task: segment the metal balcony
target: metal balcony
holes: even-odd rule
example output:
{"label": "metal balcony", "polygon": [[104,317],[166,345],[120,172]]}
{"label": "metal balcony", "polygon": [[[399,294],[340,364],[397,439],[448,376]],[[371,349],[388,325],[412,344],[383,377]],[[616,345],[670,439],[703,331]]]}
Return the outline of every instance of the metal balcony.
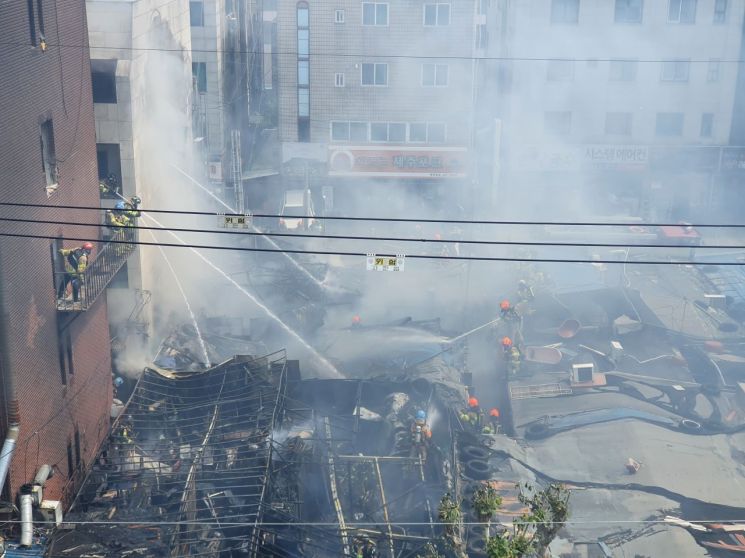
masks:
{"label": "metal balcony", "polygon": [[[77,301],[72,297],[57,300],[57,310],[64,312],[79,312],[88,310],[104,291],[118,271],[122,268],[127,259],[136,250],[136,229],[129,227],[124,227],[115,230],[109,241],[105,242],[92,261],[83,273],[74,273],[73,281],[77,281],[78,297]],[[55,290],[64,280],[68,272],[58,271],[55,275]]]}

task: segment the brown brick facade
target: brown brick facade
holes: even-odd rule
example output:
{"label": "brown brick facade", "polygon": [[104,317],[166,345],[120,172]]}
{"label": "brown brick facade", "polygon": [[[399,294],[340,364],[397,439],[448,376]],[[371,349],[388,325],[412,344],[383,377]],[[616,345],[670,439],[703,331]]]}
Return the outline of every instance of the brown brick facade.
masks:
{"label": "brown brick facade", "polygon": [[[44,204],[49,208],[0,208],[0,216],[68,222],[97,223],[99,212],[56,208],[61,205],[99,206],[95,138],[85,6],[84,0],[45,0],[33,3],[37,46],[42,33],[40,15],[48,48],[32,47],[27,2],[17,1],[0,3],[0,30],[7,45],[0,50],[0,67],[4,68],[0,89],[0,200]],[[40,464],[56,465],[58,469],[44,496],[58,500],[72,472],[68,470],[68,443],[75,469],[79,447],[81,466],[90,464],[97,446],[107,432],[111,395],[111,367],[106,302],[103,296],[88,311],[75,317],[62,331],[63,341],[68,335],[72,349],[72,370],[67,370],[63,384],[58,347],[60,337],[53,282],[51,240],[0,237],[0,286],[6,306],[3,318],[8,336],[9,369],[1,373],[14,375],[20,407],[20,437],[6,489],[13,498],[20,485],[31,480]],[[1,232],[89,239],[96,243],[100,236],[98,227],[53,224],[1,222]],[[57,191],[47,198],[41,152],[40,123],[51,117],[54,129],[54,145],[59,172]],[[3,437],[7,419],[7,402],[4,406]],[[65,245],[76,245],[79,241],[66,241]]]}

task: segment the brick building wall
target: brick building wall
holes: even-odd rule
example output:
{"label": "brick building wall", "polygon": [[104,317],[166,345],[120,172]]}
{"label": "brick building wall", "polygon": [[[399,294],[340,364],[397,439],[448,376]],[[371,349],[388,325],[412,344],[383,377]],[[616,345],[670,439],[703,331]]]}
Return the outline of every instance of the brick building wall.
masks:
{"label": "brick building wall", "polygon": [[[59,208],[64,205],[98,206],[99,202],[85,0],[44,0],[33,3],[33,15],[25,1],[0,3],[0,29],[6,43],[0,51],[0,64],[5,74],[0,86],[0,200],[47,205],[43,208],[0,208],[2,216],[65,222],[98,223],[98,212]],[[88,311],[78,315],[60,332],[55,302],[50,239],[0,238],[0,285],[6,313],[1,317],[9,341],[3,374],[14,375],[20,407],[20,435],[5,493],[14,497],[20,485],[32,479],[39,465],[47,463],[58,468],[45,493],[47,499],[58,499],[73,473],[89,465],[100,442],[107,432],[111,400],[110,349],[105,301],[102,296]],[[0,231],[44,236],[89,239],[96,245],[101,233],[97,227],[56,224],[1,222]],[[49,119],[53,121],[54,149],[59,172],[57,190],[48,197],[42,160],[40,123]],[[4,404],[3,435],[8,422],[6,397]],[[43,35],[49,45],[46,53],[38,46]],[[64,348],[64,370],[57,349]],[[67,240],[65,246],[77,245],[79,241]]]}

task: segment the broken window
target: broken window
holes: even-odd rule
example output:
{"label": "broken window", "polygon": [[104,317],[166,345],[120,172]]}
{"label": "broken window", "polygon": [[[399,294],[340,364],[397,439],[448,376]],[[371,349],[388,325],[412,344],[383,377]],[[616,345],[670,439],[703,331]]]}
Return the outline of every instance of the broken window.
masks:
{"label": "broken window", "polygon": [[54,132],[52,119],[47,119],[41,124],[40,131],[40,141],[42,162],[43,170],[45,175],[47,194],[49,197],[56,190],[58,179],[58,172],[54,139]]}
{"label": "broken window", "polygon": [[117,103],[116,86],[116,70],[117,60],[91,60],[91,78],[94,103]]}

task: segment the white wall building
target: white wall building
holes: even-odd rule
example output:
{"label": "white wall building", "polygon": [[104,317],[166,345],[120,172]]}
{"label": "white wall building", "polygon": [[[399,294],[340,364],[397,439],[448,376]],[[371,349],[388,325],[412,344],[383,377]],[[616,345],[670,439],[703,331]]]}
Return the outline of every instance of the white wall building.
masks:
{"label": "white wall building", "polygon": [[[617,198],[627,195],[634,199],[660,198],[662,205],[656,208],[658,217],[682,217],[711,196],[711,179],[722,150],[703,147],[728,145],[735,95],[740,52],[745,4],[744,0],[493,0],[489,26],[498,39],[491,42],[489,55],[502,61],[494,62],[488,89],[496,92],[495,114],[501,121],[502,179],[500,189],[538,187],[550,181],[552,189],[572,187],[583,200],[597,192],[602,198],[603,185]],[[701,147],[682,156],[679,148]],[[679,207],[685,197],[690,200],[688,209]],[[537,176],[542,172],[553,173],[550,177]]]}

